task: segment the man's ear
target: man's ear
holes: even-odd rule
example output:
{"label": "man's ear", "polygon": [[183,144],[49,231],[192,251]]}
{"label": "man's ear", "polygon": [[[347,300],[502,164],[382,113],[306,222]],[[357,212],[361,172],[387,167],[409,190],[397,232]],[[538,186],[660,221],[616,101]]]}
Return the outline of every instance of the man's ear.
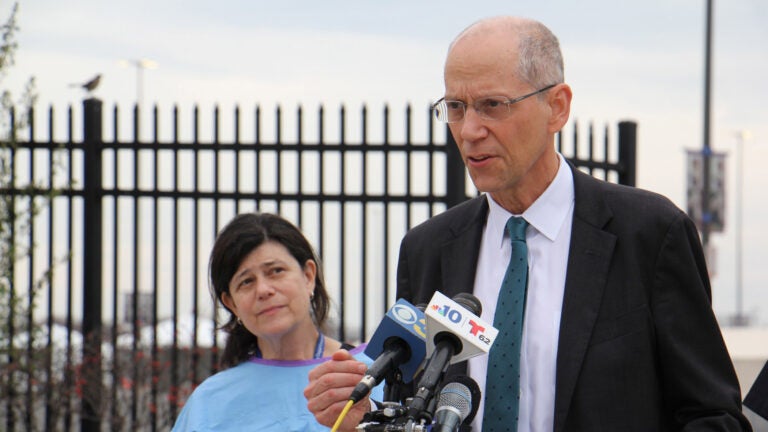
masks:
{"label": "man's ear", "polygon": [[564,83],[560,83],[548,92],[549,96],[548,101],[550,108],[551,115],[549,121],[549,129],[550,133],[555,133],[561,130],[565,125],[569,119],[572,96],[572,92],[569,86]]}

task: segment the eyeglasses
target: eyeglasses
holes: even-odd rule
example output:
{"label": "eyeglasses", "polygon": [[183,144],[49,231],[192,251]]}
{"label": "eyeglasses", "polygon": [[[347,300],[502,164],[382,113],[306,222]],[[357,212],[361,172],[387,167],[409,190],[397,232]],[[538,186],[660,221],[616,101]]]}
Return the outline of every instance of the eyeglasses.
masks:
{"label": "eyeglasses", "polygon": [[[480,117],[487,120],[503,120],[507,118],[511,111],[510,106],[525,99],[546,91],[558,84],[552,84],[538,90],[513,99],[501,96],[488,97],[479,99],[474,101],[471,106]],[[468,106],[468,103],[458,100],[447,100],[443,97],[439,101],[432,105],[432,110],[436,119],[441,122],[450,123],[460,122],[464,117]]]}

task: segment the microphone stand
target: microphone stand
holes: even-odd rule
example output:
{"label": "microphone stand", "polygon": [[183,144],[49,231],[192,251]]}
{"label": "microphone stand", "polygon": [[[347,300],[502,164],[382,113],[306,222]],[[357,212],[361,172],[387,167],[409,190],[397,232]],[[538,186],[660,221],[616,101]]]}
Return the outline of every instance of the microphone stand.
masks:
{"label": "microphone stand", "polygon": [[417,424],[412,420],[408,420],[405,424],[399,423],[360,423],[355,429],[359,431],[376,432],[426,432],[428,429],[428,425],[421,423]]}
{"label": "microphone stand", "polygon": [[[418,384],[419,387],[408,405],[408,417],[411,419],[422,419],[427,421],[431,421],[433,415],[427,410],[434,397],[436,388],[442,378],[445,371],[453,354],[457,350],[455,346],[456,342],[450,337],[445,337],[437,341],[435,351],[427,367]],[[430,367],[432,362],[441,366],[440,369]]]}
{"label": "microphone stand", "polygon": [[400,402],[403,384],[404,385],[402,373],[399,368],[396,368],[389,372],[385,377],[385,383],[383,391],[384,399],[385,402]]}

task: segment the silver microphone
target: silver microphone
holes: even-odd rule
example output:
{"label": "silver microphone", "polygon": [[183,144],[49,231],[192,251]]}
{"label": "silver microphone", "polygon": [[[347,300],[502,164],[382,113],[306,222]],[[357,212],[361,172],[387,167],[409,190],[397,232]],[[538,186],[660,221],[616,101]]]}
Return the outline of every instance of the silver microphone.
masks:
{"label": "silver microphone", "polygon": [[457,382],[450,382],[444,386],[439,395],[438,404],[435,413],[435,422],[432,428],[432,432],[456,432],[461,424],[467,417],[470,413],[472,408],[472,398],[470,389],[464,384]]}

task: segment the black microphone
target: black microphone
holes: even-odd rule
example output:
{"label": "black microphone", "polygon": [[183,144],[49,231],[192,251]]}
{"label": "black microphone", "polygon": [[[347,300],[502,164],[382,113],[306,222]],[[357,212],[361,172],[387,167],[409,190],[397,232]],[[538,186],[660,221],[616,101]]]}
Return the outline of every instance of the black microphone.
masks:
{"label": "black microphone", "polygon": [[425,412],[437,386],[449,364],[465,360],[470,357],[488,352],[498,330],[483,322],[478,316],[481,312],[481,302],[474,296],[465,292],[451,299],[436,291],[426,310],[427,330],[427,353],[431,351],[431,355],[418,384],[415,394],[408,404],[409,410],[407,415],[411,418],[429,418],[429,413]]}
{"label": "black microphone", "polygon": [[480,402],[480,390],[478,384],[470,377],[466,375],[461,375],[455,377],[447,384],[442,389],[438,398],[438,406],[435,412],[435,423],[430,431],[434,432],[456,432],[461,424],[470,424],[478,410]]}
{"label": "black microphone", "polygon": [[456,295],[452,298],[455,302],[463,306],[464,308],[478,316],[482,315],[482,304],[479,299],[475,296],[465,292],[463,292]]}
{"label": "black microphone", "polygon": [[364,397],[390,373],[400,372],[405,382],[410,382],[418,369],[421,365],[426,354],[425,339],[425,320],[423,311],[401,298],[386,314],[371,338],[365,351],[366,355],[375,360],[368,368],[365,375],[353,390],[350,399],[357,402]]}

